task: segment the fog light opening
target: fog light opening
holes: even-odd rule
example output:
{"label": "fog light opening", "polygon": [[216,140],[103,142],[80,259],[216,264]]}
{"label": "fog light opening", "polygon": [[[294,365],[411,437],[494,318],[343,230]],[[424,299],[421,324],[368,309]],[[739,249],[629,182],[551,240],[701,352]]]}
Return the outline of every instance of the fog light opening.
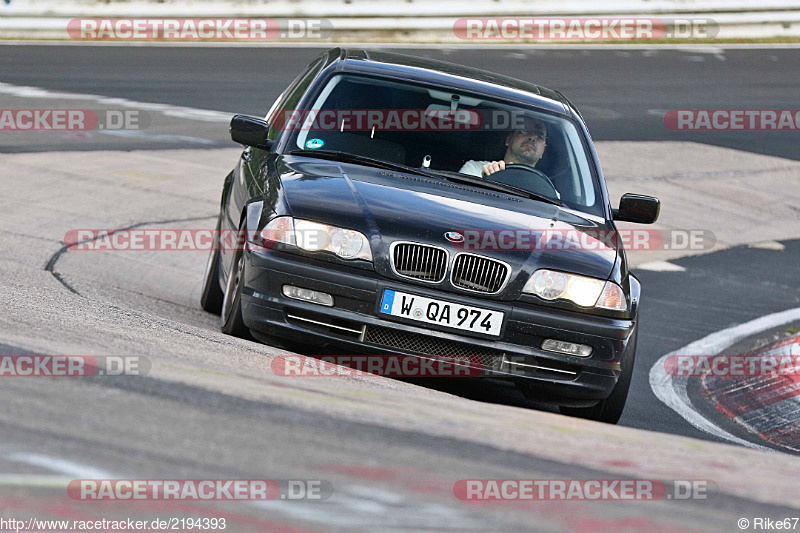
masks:
{"label": "fog light opening", "polygon": [[552,339],[546,339],[541,346],[542,350],[581,357],[586,357],[590,356],[592,352],[592,348],[591,346],[579,344]]}
{"label": "fog light opening", "polygon": [[325,306],[332,307],[334,304],[333,296],[326,293],[298,287],[290,285],[284,285],[282,288],[283,295],[289,298]]}

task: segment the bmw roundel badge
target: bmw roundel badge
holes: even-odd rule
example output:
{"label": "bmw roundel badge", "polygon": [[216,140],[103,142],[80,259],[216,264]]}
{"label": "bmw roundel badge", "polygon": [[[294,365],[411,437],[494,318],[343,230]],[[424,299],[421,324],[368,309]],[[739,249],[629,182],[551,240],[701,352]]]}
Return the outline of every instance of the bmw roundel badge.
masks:
{"label": "bmw roundel badge", "polygon": [[460,243],[464,241],[464,237],[461,233],[457,232],[449,231],[451,232],[446,232],[444,235],[447,240],[453,243]]}

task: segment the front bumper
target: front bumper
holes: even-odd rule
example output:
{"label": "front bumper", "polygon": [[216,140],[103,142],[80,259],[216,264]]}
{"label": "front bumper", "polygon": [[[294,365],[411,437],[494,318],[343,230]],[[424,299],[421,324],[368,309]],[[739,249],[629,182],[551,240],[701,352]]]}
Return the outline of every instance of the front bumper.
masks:
{"label": "front bumper", "polygon": [[[356,353],[413,355],[426,357],[467,355],[491,377],[525,383],[526,391],[543,401],[565,405],[589,405],[608,396],[619,378],[621,360],[631,334],[636,325],[634,321],[588,315],[520,302],[509,302],[477,298],[473,295],[450,293],[403,281],[384,278],[373,271],[275,250],[247,250],[245,254],[246,264],[242,298],[243,320],[257,338],[260,333],[306,342],[331,343]],[[480,334],[379,314],[379,305],[384,289],[391,289],[476,307],[495,309],[506,314],[499,337]],[[282,293],[282,286],[287,284],[327,293],[334,297],[334,308],[286,298]],[[545,338],[590,345],[593,349],[590,357],[579,357],[543,351],[539,348]]]}

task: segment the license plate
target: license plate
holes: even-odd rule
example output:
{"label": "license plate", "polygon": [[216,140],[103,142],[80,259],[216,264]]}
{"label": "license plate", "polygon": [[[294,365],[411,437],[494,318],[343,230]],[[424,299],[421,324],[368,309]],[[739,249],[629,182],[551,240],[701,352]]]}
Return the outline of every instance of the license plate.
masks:
{"label": "license plate", "polygon": [[504,316],[502,312],[463,305],[401,292],[385,288],[380,308],[381,313],[456,329],[498,336],[500,332]]}

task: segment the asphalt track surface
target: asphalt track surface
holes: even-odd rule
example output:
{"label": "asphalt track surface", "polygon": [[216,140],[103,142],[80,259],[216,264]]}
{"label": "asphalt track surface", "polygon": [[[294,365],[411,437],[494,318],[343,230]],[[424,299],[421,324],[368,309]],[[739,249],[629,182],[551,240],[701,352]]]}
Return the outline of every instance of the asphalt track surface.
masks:
{"label": "asphalt track surface", "polygon": [[[301,530],[562,530],[585,531],[627,528],[638,531],[734,530],[736,516],[790,517],[795,511],[736,495],[703,502],[618,503],[547,503],[534,507],[470,506],[452,499],[452,480],[470,478],[538,478],[585,479],[609,476],[609,469],[533,457],[430,431],[389,428],[370,422],[327,417],[322,403],[303,404],[303,391],[287,385],[286,392],[299,398],[294,406],[206,390],[203,386],[150,379],[98,378],[79,382],[48,380],[46,388],[28,380],[4,381],[0,469],[4,474],[42,475],[42,486],[0,487],[16,510],[56,514],[62,495],[47,491],[54,470],[67,477],[330,479],[338,499],[320,503],[295,502],[279,508],[232,504],[223,508],[239,529],[286,531],[289,523]],[[656,110],[687,108],[794,108],[800,57],[795,49],[717,51],[414,50],[409,52],[482,67],[560,89],[584,111],[595,140],[678,140],[689,140],[797,159],[797,136],[780,133],[680,134],[667,130]],[[250,365],[266,349],[241,341],[217,340],[215,318],[203,313],[181,289],[180,272],[171,271],[155,281],[156,291],[141,290],[128,271],[114,271],[114,264],[91,265],[71,252],[59,257],[57,271],[64,273],[64,285],[43,269],[34,275],[20,265],[51,260],[17,231],[3,237],[14,257],[4,257],[6,307],[19,315],[0,322],[0,353],[30,353],[16,342],[24,323],[51,346],[58,346],[61,334],[65,352],[98,351],[96,343],[80,335],[81,315],[97,321],[108,315],[106,353],[145,353],[155,361],[178,364],[189,356],[172,352],[171,344],[199,341],[219,344],[227,371]],[[0,82],[222,111],[263,114],[273,98],[318,51],[313,49],[0,46]],[[686,272],[637,271],[644,288],[638,358],[631,393],[620,425],[713,441],[657,400],[648,386],[647,371],[660,356],[729,325],[800,306],[800,287],[796,284],[800,243],[792,241],[780,252],[742,247],[674,261]],[[416,400],[460,402],[442,392],[495,405],[526,407],[519,395],[500,386],[477,390],[466,384],[381,383],[380,387]],[[0,147],[0,151],[26,151],[155,148],[187,148],[185,144],[129,144],[125,138],[100,142]],[[66,514],[166,515],[195,512],[193,508],[103,506],[82,503]],[[175,218],[213,216],[189,201],[178,208]],[[2,176],[3,188],[19,198],[19,176]],[[214,134],[215,147],[231,146],[224,131]],[[637,462],[637,452],[629,450],[616,459]],[[220,516],[213,508],[202,507],[204,515]],[[327,391],[335,402],[347,393]]]}

